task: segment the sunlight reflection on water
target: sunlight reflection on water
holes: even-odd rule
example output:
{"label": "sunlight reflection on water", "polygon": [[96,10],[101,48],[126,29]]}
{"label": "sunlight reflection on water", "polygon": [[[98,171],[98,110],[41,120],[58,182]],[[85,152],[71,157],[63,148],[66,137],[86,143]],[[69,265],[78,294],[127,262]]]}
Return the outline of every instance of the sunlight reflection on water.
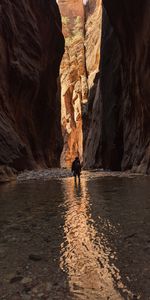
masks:
{"label": "sunlight reflection on water", "polygon": [[[90,205],[90,196],[88,191],[86,178],[82,178],[81,184],[75,184],[71,177],[69,180],[63,180],[63,185],[66,202],[64,203],[65,211],[64,240],[61,245],[60,264],[60,268],[67,274],[70,290],[76,297],[76,299],[88,299],[92,300],[101,299],[110,299],[115,300],[124,299],[118,290],[121,288],[127,295],[131,296],[131,294],[123,284],[118,270],[112,263],[110,266],[110,255],[115,258],[115,253],[112,254],[112,251],[109,246],[104,234],[98,234],[93,220],[91,216]],[[109,223],[109,230],[115,230],[110,222],[102,221]]]}

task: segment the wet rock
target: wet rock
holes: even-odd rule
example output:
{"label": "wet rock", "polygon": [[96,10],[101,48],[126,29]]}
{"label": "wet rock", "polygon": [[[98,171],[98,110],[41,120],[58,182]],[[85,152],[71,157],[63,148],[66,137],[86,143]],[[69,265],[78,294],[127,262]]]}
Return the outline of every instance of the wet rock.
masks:
{"label": "wet rock", "polygon": [[40,300],[43,296],[44,298],[44,293],[39,293],[37,296]]}
{"label": "wet rock", "polygon": [[22,294],[22,299],[25,300],[31,300],[31,296],[29,295]]}
{"label": "wet rock", "polygon": [[28,277],[24,277],[21,281],[21,283],[26,285],[27,284],[32,282],[32,278]]}
{"label": "wet rock", "polygon": [[32,293],[31,292],[31,287],[29,286],[25,286],[23,290],[23,293],[28,294]]}
{"label": "wet rock", "polygon": [[11,284],[19,282],[23,279],[23,277],[18,275],[19,276],[12,277],[10,280],[10,282]]}
{"label": "wet rock", "polygon": [[35,261],[41,261],[42,260],[42,256],[38,254],[30,254],[29,257],[30,260]]}
{"label": "wet rock", "polygon": [[18,182],[34,180],[48,180],[52,178],[59,179],[63,178],[72,177],[72,173],[71,173],[70,169],[61,169],[55,168],[57,169],[50,169],[46,170],[44,169],[40,171],[27,171],[23,172],[18,175],[17,180]]}
{"label": "wet rock", "polygon": [[133,233],[129,235],[124,237],[124,240],[131,239],[137,235],[137,233]]}
{"label": "wet rock", "polygon": [[46,291],[49,292],[51,291],[52,287],[52,283],[48,282],[46,284]]}
{"label": "wet rock", "polygon": [[[2,259],[6,257],[7,255],[6,249],[4,248],[0,248],[0,259]],[[0,245],[0,247],[1,247],[1,246]]]}
{"label": "wet rock", "polygon": [[14,182],[17,178],[17,171],[15,169],[7,167],[8,166],[0,166],[0,183],[3,183],[8,182],[14,180]]}

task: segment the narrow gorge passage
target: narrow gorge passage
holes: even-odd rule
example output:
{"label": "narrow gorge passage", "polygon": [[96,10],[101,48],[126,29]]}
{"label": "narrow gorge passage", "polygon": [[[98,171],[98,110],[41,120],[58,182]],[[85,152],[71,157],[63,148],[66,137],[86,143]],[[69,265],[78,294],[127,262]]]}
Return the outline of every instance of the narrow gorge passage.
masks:
{"label": "narrow gorge passage", "polygon": [[[150,187],[149,183],[150,167],[150,50],[150,9],[149,0],[17,0],[11,1],[3,0],[0,4],[0,156],[0,300],[150,300]],[[75,181],[70,166],[77,155],[80,159],[83,167],[80,182]]]}
{"label": "narrow gorge passage", "polygon": [[104,300],[109,299],[113,300],[134,299],[148,300],[150,293],[149,278],[150,270],[149,266],[150,244],[149,236],[150,228],[149,213],[150,209],[149,196],[150,192],[149,183],[149,178],[121,175],[123,176],[105,175],[93,172],[84,174],[80,185],[75,185],[72,177],[59,180],[54,179],[44,182],[31,182],[5,185],[0,188],[0,283],[1,299],[14,300],[28,299],[69,300]]}
{"label": "narrow gorge passage", "polygon": [[[150,133],[149,129],[150,119],[149,96],[150,87],[149,80],[149,27],[150,29],[149,18],[150,10],[146,0],[144,2],[141,10],[140,3],[136,4],[124,3],[122,7],[118,4],[118,0],[114,1],[114,6],[107,1],[95,0],[86,1],[86,5],[84,5],[82,0],[71,1],[59,0],[58,2],[62,16],[63,30],[66,45],[65,52],[60,69],[61,85],[62,91],[61,95],[62,111],[61,121],[64,140],[64,145],[61,157],[61,166],[65,167],[69,167],[74,157],[78,155],[83,163],[85,169],[102,168],[105,170],[120,171],[130,170],[138,173],[149,174],[150,170]],[[125,9],[125,18],[123,12]]]}
{"label": "narrow gorge passage", "polygon": [[77,155],[83,163],[84,158],[84,151],[88,130],[89,123],[88,116],[88,106],[90,102],[94,100],[95,90],[94,84],[96,75],[99,71],[100,57],[101,22],[102,20],[102,0],[90,1],[86,1],[85,5],[82,0],[65,2],[64,0],[59,0],[58,3],[62,18],[62,28],[65,39],[65,51],[60,68],[61,94],[61,117],[62,131],[64,142],[63,150],[61,156],[61,167],[70,167],[72,162]]}

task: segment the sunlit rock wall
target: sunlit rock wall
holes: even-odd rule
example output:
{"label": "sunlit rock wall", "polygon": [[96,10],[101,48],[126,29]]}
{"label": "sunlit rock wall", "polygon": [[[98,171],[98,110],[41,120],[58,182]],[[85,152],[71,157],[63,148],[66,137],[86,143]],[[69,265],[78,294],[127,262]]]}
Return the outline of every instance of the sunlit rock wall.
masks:
{"label": "sunlit rock wall", "polygon": [[62,131],[64,139],[64,146],[63,151],[61,157],[61,167],[70,167],[73,160],[74,160],[75,156],[79,156],[82,161],[83,153],[83,144],[82,121],[82,104],[87,101],[87,83],[85,63],[84,33],[84,20],[85,22],[84,8],[82,0],[78,0],[74,1],[69,0],[67,1],[59,0],[59,4],[62,17],[63,28],[63,32],[65,37],[65,53],[61,65],[61,93],[62,111],[61,115],[62,123]]}
{"label": "sunlit rock wall", "polygon": [[70,1],[65,1],[59,0],[59,4],[62,16],[63,26],[63,30],[66,42],[65,52],[61,66],[61,77],[62,99],[62,126],[64,141],[64,146],[61,158],[61,165],[69,167],[75,156],[79,155],[81,162],[83,159],[83,145],[86,134],[87,120],[87,105],[89,97],[89,93],[94,84],[94,79],[99,68],[100,52],[100,39],[101,7],[101,0],[87,2],[85,7],[82,0]]}
{"label": "sunlit rock wall", "polygon": [[57,83],[57,77],[59,73],[59,68],[64,46],[64,42],[61,30],[61,21],[59,11],[55,0],[51,1],[29,0],[10,1],[4,0],[0,4],[0,63],[1,67],[0,72],[0,165],[8,165],[17,169],[22,170],[26,168],[58,166],[62,145],[60,122],[60,102],[56,99]]}
{"label": "sunlit rock wall", "polygon": [[[102,1],[100,0],[94,1],[96,0],[89,0],[86,5],[85,8],[86,15],[85,32],[85,45],[86,53],[85,51],[86,59],[87,80],[88,82],[88,101],[83,107],[83,137],[84,159],[84,163],[85,165],[85,160],[87,161],[86,149],[87,149],[86,145],[88,142],[87,140],[90,126],[91,122],[92,114],[93,103],[96,95],[96,91],[98,82],[97,80],[99,77],[99,69],[101,53],[100,52],[101,35],[102,11]],[[89,152],[88,155],[90,154]]]}
{"label": "sunlit rock wall", "polygon": [[89,0],[86,5],[85,8],[86,21],[85,24],[85,45],[86,53],[85,51],[86,59],[86,65],[88,82],[88,86],[89,90],[91,89],[94,83],[94,80],[97,72],[99,72],[100,54],[100,50],[101,32],[102,12],[102,1],[100,0]]}

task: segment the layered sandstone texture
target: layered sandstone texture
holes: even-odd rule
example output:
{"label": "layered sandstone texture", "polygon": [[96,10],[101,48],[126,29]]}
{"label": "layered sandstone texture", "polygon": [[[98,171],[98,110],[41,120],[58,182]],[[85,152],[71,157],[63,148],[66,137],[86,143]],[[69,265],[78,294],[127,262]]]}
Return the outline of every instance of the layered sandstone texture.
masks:
{"label": "layered sandstone texture", "polygon": [[[86,21],[85,24],[85,55],[87,75],[88,89],[88,100],[86,104],[84,105],[83,110],[83,142],[84,154],[86,150],[85,147],[88,135],[90,123],[91,123],[93,103],[96,95],[96,91],[98,83],[99,73],[99,68],[101,55],[100,50],[101,39],[102,19],[102,0],[89,0],[86,5],[85,8]],[[85,154],[84,157],[85,159]]]}
{"label": "layered sandstone texture", "polygon": [[57,79],[59,72],[59,66],[63,54],[64,42],[63,36],[61,30],[61,20],[58,7],[55,1],[26,0],[15,0],[11,1],[3,0],[0,5],[0,62],[1,66],[0,73],[0,165],[13,167],[18,170],[22,170],[26,168],[45,167],[58,166],[62,143],[60,123],[60,104],[58,98],[56,98],[57,84]]}
{"label": "layered sandstone texture", "polygon": [[[97,92],[97,100],[95,99],[92,112],[92,121],[86,146],[85,159],[87,167],[92,167],[96,166],[116,170],[129,170],[150,174],[150,107],[149,103],[150,95],[150,65],[149,61],[150,53],[150,10],[149,1],[121,1],[117,0],[113,1],[103,0],[107,15],[104,11],[103,22],[102,47],[99,86]],[[94,149],[94,155],[91,159],[87,154]],[[96,122],[98,122],[96,133]],[[99,110],[99,120],[97,116]]]}
{"label": "layered sandstone texture", "polygon": [[91,89],[94,83],[94,80],[97,72],[99,72],[100,56],[100,51],[101,33],[102,13],[102,1],[100,0],[89,0],[86,5],[85,8],[86,21],[85,24],[85,49],[86,49],[85,53],[86,67],[87,72],[88,86],[89,90]]}
{"label": "layered sandstone texture", "polygon": [[61,158],[61,166],[69,167],[75,156],[79,156],[82,162],[83,158],[83,147],[87,122],[85,122],[85,116],[87,112],[87,104],[89,96],[89,91],[93,85],[94,79],[99,68],[100,52],[100,33],[101,9],[100,0],[95,1],[90,0],[85,7],[82,0],[68,1],[59,0],[59,4],[62,17],[63,27],[63,31],[66,43],[65,52],[61,66],[61,86],[62,116],[62,128],[64,140],[64,146]]}
{"label": "layered sandstone texture", "polygon": [[82,0],[70,1],[71,0],[66,1],[60,0],[59,4],[62,17],[63,31],[65,38],[65,53],[62,60],[60,72],[61,74],[61,102],[62,106],[61,115],[62,130],[64,141],[64,146],[63,151],[61,157],[61,167],[70,167],[72,162],[77,155],[82,160],[83,153],[83,144],[82,121],[82,103],[87,102],[87,84],[85,62],[84,34],[84,8]]}
{"label": "layered sandstone texture", "polygon": [[123,135],[124,147],[122,163],[122,170],[131,169],[137,172],[147,173],[150,174],[150,33],[150,4],[148,0],[138,1],[135,0],[131,1],[122,1],[122,3],[118,0],[113,1],[113,5],[107,0],[103,1],[112,24],[120,42],[122,57],[122,68],[123,72],[122,81],[122,99],[123,103],[122,107],[123,113]]}

